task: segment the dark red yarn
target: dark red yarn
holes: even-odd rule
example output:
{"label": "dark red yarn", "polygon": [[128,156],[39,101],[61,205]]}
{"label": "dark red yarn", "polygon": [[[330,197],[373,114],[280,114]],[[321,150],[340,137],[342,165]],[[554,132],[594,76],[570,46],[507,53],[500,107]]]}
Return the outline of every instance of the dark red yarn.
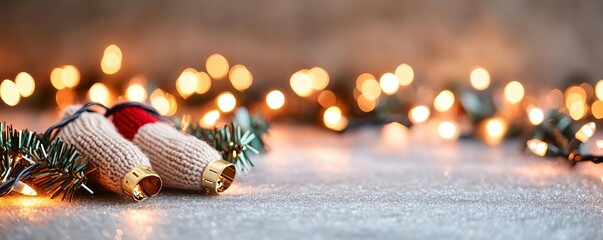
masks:
{"label": "dark red yarn", "polygon": [[117,111],[113,113],[113,117],[112,121],[115,126],[120,134],[124,137],[129,140],[133,140],[139,128],[149,123],[154,123],[158,121],[155,117],[143,109],[139,107],[126,107]]}

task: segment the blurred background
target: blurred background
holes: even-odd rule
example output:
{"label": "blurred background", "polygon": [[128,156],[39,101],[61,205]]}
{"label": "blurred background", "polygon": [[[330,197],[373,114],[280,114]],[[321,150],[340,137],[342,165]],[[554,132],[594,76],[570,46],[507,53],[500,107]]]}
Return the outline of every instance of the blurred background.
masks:
{"label": "blurred background", "polygon": [[[21,97],[17,109],[30,108],[59,109],[70,103],[94,100],[109,103],[125,95],[131,86],[138,84],[144,88],[144,100],[162,97],[155,107],[171,104],[165,115],[172,115],[176,112],[175,105],[201,105],[219,98],[227,91],[236,93],[237,105],[261,101],[272,89],[280,89],[289,100],[293,92],[302,97],[310,96],[316,100],[325,88],[334,91],[324,95],[330,99],[346,94],[344,108],[358,105],[363,112],[370,112],[378,105],[377,96],[366,105],[361,102],[358,82],[362,73],[372,73],[377,81],[384,73],[398,71],[397,67],[404,63],[413,67],[415,91],[395,93],[401,95],[423,96],[419,85],[431,88],[425,99],[432,100],[436,92],[456,82],[469,86],[469,74],[478,66],[487,70],[494,86],[520,80],[527,94],[534,94],[544,86],[551,88],[569,87],[568,76],[580,76],[578,82],[587,82],[589,91],[603,75],[600,64],[603,60],[603,2],[594,0],[536,1],[482,1],[474,0],[452,1],[437,0],[423,1],[347,1],[342,0],[310,1],[123,1],[114,0],[92,1],[63,0],[59,1],[4,1],[0,6],[0,79],[10,80],[3,89],[4,104],[0,104],[0,114],[5,115],[16,97],[8,96],[16,89],[18,74],[25,71],[35,82],[35,90],[29,97],[25,79],[19,87]],[[178,86],[176,82],[189,68],[209,72],[209,56],[220,53],[215,64],[227,58],[231,75],[234,68],[239,70],[238,88],[232,76],[216,77],[210,73],[211,79],[230,78],[233,86],[227,81],[214,82],[210,88],[200,90],[201,84]],[[293,85],[294,73],[314,67],[327,73],[327,83],[304,96]],[[57,80],[60,86],[51,83],[52,72],[64,79]],[[196,87],[196,93],[182,93],[182,89]],[[113,65],[113,70],[103,69],[103,64]],[[430,103],[412,98],[407,102]],[[334,104],[324,104],[318,100],[324,108]],[[300,76],[306,80],[312,77]]]}

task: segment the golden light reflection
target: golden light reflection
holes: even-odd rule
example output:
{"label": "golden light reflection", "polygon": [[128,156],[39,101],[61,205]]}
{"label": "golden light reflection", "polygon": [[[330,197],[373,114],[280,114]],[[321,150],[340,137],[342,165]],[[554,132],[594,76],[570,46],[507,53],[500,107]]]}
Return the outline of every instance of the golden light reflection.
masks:
{"label": "golden light reflection", "polygon": [[484,90],[488,88],[490,84],[491,81],[490,76],[487,70],[483,68],[479,67],[477,67],[471,72],[470,77],[471,84],[475,89],[480,90]]}
{"label": "golden light reflection", "polygon": [[364,97],[369,100],[375,100],[379,98],[381,94],[381,88],[379,82],[376,81],[378,80],[372,79],[366,79],[362,84],[361,88],[361,92]]}
{"label": "golden light reflection", "polygon": [[16,106],[20,101],[21,97],[19,89],[13,81],[6,79],[0,84],[0,98],[9,106]]}
{"label": "golden light reflection", "polygon": [[123,226],[123,230],[119,228],[115,230],[115,236],[111,233],[107,232],[108,238],[115,238],[116,240],[123,239],[151,239],[155,237],[154,228],[155,224],[159,223],[165,215],[165,211],[158,209],[146,209],[130,208],[121,212],[120,219],[122,219],[122,223],[118,226]]}
{"label": "golden light reflection", "polygon": [[537,139],[532,139],[527,141],[527,145],[531,152],[539,156],[545,156],[546,153],[548,149],[548,145],[547,143]]}
{"label": "golden light reflection", "polygon": [[594,122],[590,122],[585,124],[576,132],[575,137],[576,139],[584,143],[585,142],[589,140],[594,134],[596,129],[596,125]]}
{"label": "golden light reflection", "polygon": [[219,109],[223,112],[231,112],[236,106],[236,99],[232,93],[228,92],[224,92],[217,97],[217,104]]}
{"label": "golden light reflection", "polygon": [[387,95],[391,95],[395,94],[398,90],[400,85],[397,78],[394,74],[390,73],[385,73],[380,79],[380,85],[383,92]]}
{"label": "golden light reflection", "polygon": [[120,69],[122,64],[123,55],[121,50],[118,46],[114,45],[109,45],[105,50],[103,56],[101,60],[101,68],[104,73],[110,75],[117,73]]}
{"label": "golden light reflection", "polygon": [[197,72],[197,80],[199,81],[197,85],[197,87],[195,91],[198,94],[203,94],[207,92],[211,87],[211,79],[209,75],[207,73],[203,72]]}
{"label": "golden light reflection", "polygon": [[336,96],[332,91],[328,90],[323,90],[318,96],[317,100],[322,107],[327,108],[336,104],[337,102]]}
{"label": "golden light reflection", "polygon": [[422,106],[417,106],[412,108],[409,112],[409,117],[412,123],[416,124],[425,122],[429,117],[430,115],[430,111],[428,107],[426,106],[420,105]]}
{"label": "golden light reflection", "polygon": [[235,89],[242,92],[246,90],[252,85],[253,81],[253,77],[250,71],[243,65],[238,64],[233,66],[230,70],[229,74],[229,78],[232,85]]}
{"label": "golden light reflection", "polygon": [[55,97],[56,102],[59,109],[63,109],[75,103],[75,92],[71,89],[61,89],[63,90],[58,90]]}
{"label": "golden light reflection", "polygon": [[385,125],[382,128],[381,134],[382,138],[382,142],[389,146],[398,148],[406,146],[408,142],[409,135],[409,131],[407,127],[397,122],[393,122]]}
{"label": "golden light reflection", "polygon": [[453,93],[449,90],[442,90],[436,97],[433,102],[434,108],[436,111],[441,112],[445,112],[451,109],[455,102],[455,97]]}
{"label": "golden light reflection", "polygon": [[308,72],[312,80],[312,88],[315,90],[319,91],[324,89],[328,86],[329,82],[329,76],[328,72],[324,69],[320,67],[312,67]]}
{"label": "golden light reflection", "polygon": [[212,54],[207,58],[206,63],[206,70],[207,72],[213,79],[220,80],[224,78],[228,75],[230,69],[229,64],[226,58],[223,56],[219,54]]}
{"label": "golden light reflection", "polygon": [[518,103],[523,99],[525,94],[525,90],[522,84],[517,81],[512,81],[505,86],[504,91],[505,98],[509,103],[514,104]]}
{"label": "golden light reflection", "polygon": [[88,96],[91,101],[100,103],[106,105],[110,104],[111,98],[109,90],[105,84],[101,83],[94,83],[96,84],[92,85],[90,89],[89,88]]}
{"label": "golden light reflection", "polygon": [[269,92],[266,97],[266,103],[269,108],[274,110],[282,108],[285,103],[285,97],[283,93],[281,91],[277,90],[272,90],[274,91]]}
{"label": "golden light reflection", "polygon": [[199,123],[202,127],[207,128],[213,128],[220,117],[220,111],[216,110],[212,110],[208,112],[200,119]]}
{"label": "golden light reflection", "polygon": [[290,80],[290,84],[292,89],[297,95],[302,97],[306,97],[312,94],[313,90],[312,85],[312,79],[306,74],[302,71],[298,71],[291,76]]}
{"label": "golden light reflection", "polygon": [[597,100],[593,102],[591,109],[592,114],[596,119],[600,119],[603,118],[603,101],[599,100]]}
{"label": "golden light reflection", "polygon": [[17,85],[21,97],[28,97],[32,95],[35,89],[35,82],[32,76],[29,74],[25,72],[20,72],[15,78],[15,84]]}
{"label": "golden light reflection", "polygon": [[191,96],[197,90],[199,82],[198,76],[196,70],[192,68],[188,68],[184,70],[183,70],[179,77],[177,78],[176,83],[176,88],[179,94],[185,99]]}
{"label": "golden light reflection", "polygon": [[443,121],[439,124],[438,129],[438,133],[441,138],[448,140],[454,140],[458,139],[460,135],[459,126],[455,122],[449,121]]}
{"label": "golden light reflection", "polygon": [[342,112],[340,108],[336,106],[333,106],[326,109],[323,115],[323,121],[326,127],[337,131],[341,131],[347,127],[348,121],[346,117],[342,116]]}
{"label": "golden light reflection", "polygon": [[409,85],[413,82],[414,78],[414,71],[410,65],[406,64],[402,64],[397,67],[395,71],[395,75],[397,78],[401,86],[405,86]]}
{"label": "golden light reflection", "polygon": [[67,88],[71,88],[75,87],[79,84],[81,76],[79,71],[76,67],[71,65],[68,65],[63,67],[62,73],[62,77],[63,85]]}
{"label": "golden light reflection", "polygon": [[487,143],[492,144],[496,144],[500,142],[506,134],[507,128],[508,127],[506,121],[500,118],[493,118],[486,120],[485,126],[486,134],[485,139]]}
{"label": "golden light reflection", "polygon": [[533,106],[529,106],[528,109],[528,117],[531,124],[535,126],[541,124],[544,120],[544,115],[543,111],[539,108]]}

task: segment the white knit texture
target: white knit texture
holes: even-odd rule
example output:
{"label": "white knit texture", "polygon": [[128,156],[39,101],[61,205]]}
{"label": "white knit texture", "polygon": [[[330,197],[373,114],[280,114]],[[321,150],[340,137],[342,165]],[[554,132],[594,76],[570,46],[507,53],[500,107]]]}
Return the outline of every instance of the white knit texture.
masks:
{"label": "white knit texture", "polygon": [[173,188],[193,190],[202,190],[201,179],[204,170],[208,163],[222,158],[218,151],[205,142],[192,136],[181,133],[173,127],[164,123],[158,122],[144,125],[138,131],[133,140],[136,145],[148,156],[154,169],[162,178],[164,182],[164,186]]}
{"label": "white knit texture", "polygon": [[[140,149],[119,134],[113,124],[105,117],[98,113],[91,113],[85,112],[79,118],[64,127],[58,132],[57,137],[65,142],[73,145],[82,153],[89,157],[91,163],[97,169],[95,174],[92,175],[92,179],[97,181],[102,185],[110,190],[118,193],[122,193],[121,182],[125,174],[136,167],[143,166],[151,166],[149,160],[140,150]],[[65,117],[71,115],[82,106],[70,106],[62,113]]]}

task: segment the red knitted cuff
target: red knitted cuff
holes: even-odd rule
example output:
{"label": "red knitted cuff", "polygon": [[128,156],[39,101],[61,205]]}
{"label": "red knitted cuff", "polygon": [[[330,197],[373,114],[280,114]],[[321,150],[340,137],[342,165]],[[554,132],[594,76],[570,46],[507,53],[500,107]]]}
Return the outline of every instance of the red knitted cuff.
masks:
{"label": "red knitted cuff", "polygon": [[149,123],[153,123],[158,121],[155,117],[143,109],[142,108],[133,106],[134,107],[126,107],[117,111],[113,113],[113,117],[112,121],[115,126],[120,134],[124,137],[129,140],[133,140],[139,128]]}

